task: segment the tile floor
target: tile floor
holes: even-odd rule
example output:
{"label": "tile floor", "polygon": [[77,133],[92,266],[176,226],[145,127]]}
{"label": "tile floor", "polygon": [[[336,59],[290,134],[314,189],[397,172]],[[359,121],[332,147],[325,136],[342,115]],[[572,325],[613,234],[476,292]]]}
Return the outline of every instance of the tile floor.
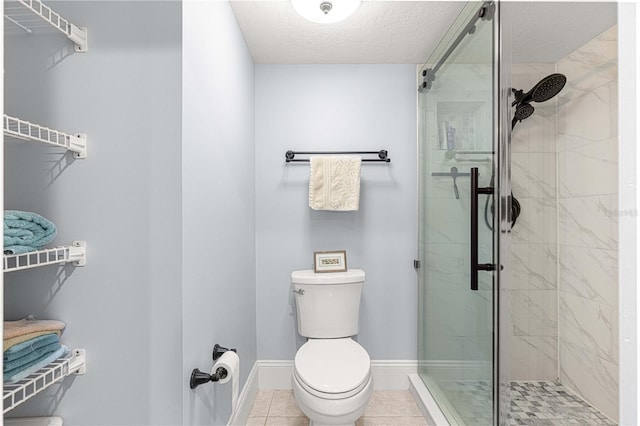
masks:
{"label": "tile floor", "polygon": [[[560,384],[548,381],[536,382],[511,382],[511,403],[510,426],[528,425],[537,426],[591,425],[604,426],[613,426],[617,424]],[[364,415],[357,421],[356,426],[390,426],[427,425],[409,391],[374,391]],[[308,426],[308,419],[297,406],[291,390],[260,390],[253,404],[247,426],[266,425],[291,426]],[[485,418],[487,411],[483,405],[487,403],[491,390],[488,382],[476,381],[452,382],[445,392],[449,398],[464,399],[468,411],[461,413],[465,422],[471,425],[487,425],[491,423],[490,419]]]}
{"label": "tile floor", "polygon": [[[427,424],[409,391],[374,391],[371,399],[364,414],[357,422],[356,426],[390,426],[423,425]],[[309,421],[302,411],[298,408],[292,390],[259,390],[253,404],[247,426],[268,425],[291,426],[307,426]]]}

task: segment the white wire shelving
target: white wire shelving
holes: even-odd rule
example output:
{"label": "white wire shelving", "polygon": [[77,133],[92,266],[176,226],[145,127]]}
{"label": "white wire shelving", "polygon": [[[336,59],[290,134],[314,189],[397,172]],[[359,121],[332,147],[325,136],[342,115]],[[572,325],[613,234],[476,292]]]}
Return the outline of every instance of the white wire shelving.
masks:
{"label": "white wire shelving", "polygon": [[3,129],[6,136],[26,141],[30,141],[42,143],[54,146],[61,147],[73,152],[76,158],[83,159],[87,157],[87,138],[86,134],[77,134],[73,135],[52,129],[17,118],[8,116],[5,113],[4,118]]}
{"label": "white wire shelving", "polygon": [[[88,52],[88,33],[87,28],[75,25],[38,0],[6,0],[4,4],[5,29],[23,31],[28,33],[53,32],[61,33],[74,43],[75,52]],[[68,376],[86,374],[85,349],[74,349],[68,357],[56,360],[17,383],[5,383],[3,389],[3,413],[10,411],[39,393]],[[86,158],[87,154],[86,134],[70,134],[55,130],[17,118],[3,115],[3,132],[5,136],[21,140],[41,143],[63,148],[74,153],[75,158]],[[86,241],[74,241],[71,245],[45,249],[17,255],[4,255],[3,273],[54,264],[72,263],[76,266],[84,266],[86,262]]]}
{"label": "white wire shelving", "polygon": [[74,43],[76,52],[87,52],[88,48],[88,35],[87,28],[76,26],[44,4],[37,0],[11,0],[5,2],[4,10],[5,12],[5,19],[16,27],[29,33],[42,28],[55,29],[63,34]]}
{"label": "white wire shelving", "polygon": [[86,266],[86,241],[75,241],[69,246],[63,246],[35,251],[19,254],[8,254],[4,255],[3,268],[3,272],[10,272],[44,266],[54,264],[60,264],[72,262],[74,266]]}
{"label": "white wire shelving", "polygon": [[24,379],[12,384],[4,383],[3,394],[3,413],[6,413],[47,388],[53,384],[62,380],[69,375],[82,375],[86,373],[85,349],[76,349],[71,352],[71,357],[56,360]]}

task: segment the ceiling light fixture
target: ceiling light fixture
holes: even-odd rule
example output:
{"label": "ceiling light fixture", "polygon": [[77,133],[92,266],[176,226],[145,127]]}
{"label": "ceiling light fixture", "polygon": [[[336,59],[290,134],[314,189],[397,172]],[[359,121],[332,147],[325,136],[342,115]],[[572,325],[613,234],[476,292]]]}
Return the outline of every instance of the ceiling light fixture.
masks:
{"label": "ceiling light fixture", "polygon": [[294,9],[303,17],[313,22],[320,23],[333,23],[344,19],[353,14],[360,4],[362,0],[291,0]]}

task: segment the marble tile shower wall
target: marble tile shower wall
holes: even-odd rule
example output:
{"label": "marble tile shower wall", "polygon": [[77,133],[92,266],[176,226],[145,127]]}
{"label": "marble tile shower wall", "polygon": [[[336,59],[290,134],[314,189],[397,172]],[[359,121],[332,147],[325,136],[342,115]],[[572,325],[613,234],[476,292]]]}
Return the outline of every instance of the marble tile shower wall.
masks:
{"label": "marble tile shower wall", "polygon": [[[512,325],[511,346],[511,380],[557,380],[558,374],[557,231],[556,126],[556,100],[536,105],[534,115],[516,125],[512,134],[512,190],[522,207],[522,213],[512,231],[512,275],[511,298]],[[527,91],[545,76],[555,72],[555,64],[543,64],[519,63],[512,66],[512,87]]]}
{"label": "marble tile shower wall", "polygon": [[559,227],[559,331],[560,381],[571,388],[611,418],[617,421],[618,401],[618,271],[617,178],[618,174],[617,97],[617,27],[614,26],[558,62],[557,70],[567,76],[568,82],[558,101],[557,122],[558,199]]}
{"label": "marble tile shower wall", "polygon": [[536,114],[517,125],[512,135],[512,168],[513,192],[522,205],[522,214],[512,232],[512,301],[511,380],[560,380],[612,419],[617,420],[618,393],[617,388],[618,365],[617,210],[617,28],[613,27],[567,56],[555,64],[513,64],[513,87],[527,91],[543,77],[554,72],[564,73],[569,80],[558,98],[543,104],[535,104]]}

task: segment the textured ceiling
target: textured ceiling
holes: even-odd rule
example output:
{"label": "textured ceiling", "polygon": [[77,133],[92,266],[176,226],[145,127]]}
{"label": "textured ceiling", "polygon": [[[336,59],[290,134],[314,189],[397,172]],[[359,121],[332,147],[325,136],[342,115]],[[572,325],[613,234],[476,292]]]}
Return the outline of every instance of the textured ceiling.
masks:
{"label": "textured ceiling", "polygon": [[516,13],[513,19],[513,62],[543,62],[554,63],[617,23],[617,4],[613,2],[534,2],[507,3]]}
{"label": "textured ceiling", "polygon": [[[313,63],[424,63],[466,3],[451,1],[384,1],[364,0],[356,12],[344,21],[326,25],[309,22],[297,14],[288,0],[231,0],[230,3],[255,62],[260,63],[308,64]],[[513,10],[513,62],[555,62],[616,23],[616,3],[564,2],[534,2],[502,3]]]}
{"label": "textured ceiling", "polygon": [[363,1],[355,13],[345,20],[332,24],[319,24],[308,21],[296,13],[289,1],[239,1],[230,2],[246,41],[256,63],[423,63],[462,8],[464,3],[453,2],[409,1]]}

